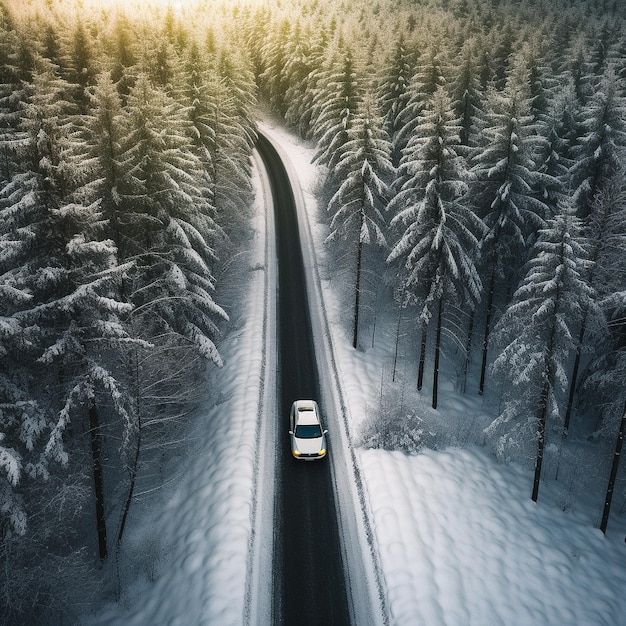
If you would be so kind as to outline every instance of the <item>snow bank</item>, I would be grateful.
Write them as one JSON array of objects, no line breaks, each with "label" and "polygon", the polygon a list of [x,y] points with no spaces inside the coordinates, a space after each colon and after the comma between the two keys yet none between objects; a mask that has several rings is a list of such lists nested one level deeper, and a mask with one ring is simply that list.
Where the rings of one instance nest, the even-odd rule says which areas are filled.
[{"label": "snow bank", "polygon": [[359,458],[367,487],[369,506],[388,589],[389,599],[394,624],[451,624],[494,625],[567,624],[592,625],[624,623],[626,572],[624,565],[626,549],[616,536],[604,537],[600,531],[590,527],[584,514],[572,512],[566,514],[551,507],[533,503],[529,496],[532,474],[512,466],[497,465],[480,450],[449,449],[443,452],[426,451],[416,456],[372,450],[360,451]]}]

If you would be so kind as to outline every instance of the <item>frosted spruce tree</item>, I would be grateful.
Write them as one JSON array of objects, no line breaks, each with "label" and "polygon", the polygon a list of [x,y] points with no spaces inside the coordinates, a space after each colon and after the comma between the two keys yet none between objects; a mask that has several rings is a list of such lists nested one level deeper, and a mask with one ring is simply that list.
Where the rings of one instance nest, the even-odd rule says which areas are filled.
[{"label": "frosted spruce tree", "polygon": [[[602,420],[596,431],[596,435],[603,435],[607,429],[615,428],[615,418],[620,415],[625,398],[623,392],[623,376],[626,371],[626,354],[623,343],[624,321],[626,313],[626,263],[623,252],[626,241],[626,187],[622,168],[595,199],[590,223],[585,230],[591,257],[594,263],[588,275],[589,282],[595,287],[599,304],[608,323],[607,332],[601,336],[602,342],[595,341],[597,320],[592,310],[586,315],[580,328],[576,356],[571,377],[567,421],[572,408],[574,396],[578,391],[583,409],[597,409],[597,405],[589,405],[587,398],[600,398]],[[583,377],[579,372],[579,366],[585,354],[588,358]]]},{"label": "frosted spruce tree", "polygon": [[384,220],[381,210],[387,202],[387,181],[393,176],[393,168],[390,161],[390,144],[372,98],[363,99],[361,107],[356,113],[351,127],[347,134],[347,141],[343,147],[343,153],[336,167],[337,177],[343,181],[329,202],[328,210],[334,214],[331,223],[331,233],[326,241],[340,238],[356,242],[357,255],[353,325],[353,347],[357,349],[360,306],[363,249],[365,245],[372,244],[386,247],[386,240],[383,232]]},{"label": "frosted spruce tree", "polygon": [[416,61],[406,94],[403,99],[403,105],[396,118],[397,130],[392,137],[392,149],[394,155],[402,154],[416,129],[420,116],[438,87],[443,86],[446,81],[444,75],[443,63],[439,49],[439,42],[432,40]]},{"label": "frosted spruce tree", "polygon": [[525,276],[514,295],[513,300],[493,330],[492,345],[499,347],[499,353],[493,364],[493,371],[504,379],[509,390],[503,412],[485,431],[492,436],[510,422],[519,422],[499,439],[499,448],[502,452],[507,444],[518,445],[526,432],[536,438],[537,449],[532,499],[537,500],[544,454],[547,424],[562,425],[561,412],[557,398],[567,387],[568,380],[567,369],[572,354],[576,347],[574,336],[586,312],[592,311],[596,316],[602,316],[594,300],[593,291],[585,279],[589,266],[588,255],[580,234],[580,223],[569,208],[564,208],[556,217],[549,220],[545,228],[541,229]]},{"label": "frosted spruce tree", "polygon": [[551,180],[548,175],[540,172],[535,159],[537,153],[545,143],[545,139],[536,133],[537,127],[530,113],[531,102],[527,72],[523,59],[514,66],[503,92],[491,91],[488,100],[483,133],[486,141],[476,149],[473,164],[472,200],[478,215],[482,217],[487,227],[481,246],[481,265],[485,290],[485,323],[479,393],[484,392],[489,336],[495,311],[496,288],[517,283],[520,268],[527,256],[527,239],[542,226],[550,215],[550,210],[541,197],[540,190]]},{"label": "frosted spruce tree", "polygon": [[464,44],[461,51],[461,60],[458,66],[454,67],[450,88],[454,110],[459,119],[460,125],[459,138],[461,146],[476,146],[479,141],[479,136],[481,127],[480,122],[483,117],[483,107],[484,95],[481,89],[480,80],[480,67],[477,60],[478,52],[477,42],[473,39],[468,39]]},{"label": "frosted spruce tree", "polygon": [[286,71],[288,63],[292,60],[292,50],[290,39],[293,29],[296,40],[300,29],[299,19],[292,27],[291,20],[284,18],[270,32],[261,48],[261,54],[264,61],[264,70],[259,77],[259,82],[263,87],[272,108],[282,116],[286,113],[288,104],[287,97],[287,91],[290,84],[290,77]]},{"label": "frosted spruce tree", "polygon": [[207,143],[212,160],[209,175],[213,191],[212,199],[218,215],[217,221],[226,232],[238,224],[245,214],[241,209],[249,204],[252,196],[250,155],[256,138],[256,129],[252,112],[255,102],[256,89],[250,72],[242,60],[235,55],[223,51],[218,53],[214,68],[209,68],[207,88],[207,119],[212,119],[214,141]]},{"label": "frosted spruce tree", "polygon": [[382,71],[378,86],[379,100],[379,105],[384,122],[384,127],[392,143],[396,148],[392,153],[392,161],[394,168],[398,166],[402,155],[401,148],[395,140],[397,134],[402,128],[400,120],[410,100],[409,86],[415,69],[415,56],[405,42],[404,38],[401,34],[395,42],[391,53],[386,61]]},{"label": "frosted spruce tree", "polygon": [[348,50],[338,50],[331,60],[329,68],[320,76],[316,90],[316,111],[314,115],[313,134],[317,143],[317,151],[314,157],[314,161],[328,167],[330,178],[337,177],[336,168],[344,152],[344,147],[348,140],[348,134],[353,125],[357,111],[361,105],[363,94],[362,80],[359,75],[352,52]]},{"label": "frosted spruce tree", "polygon": [[139,309],[135,318],[146,338],[159,334],[173,332],[181,335],[205,357],[220,365],[221,359],[211,338],[217,333],[216,321],[227,316],[213,300],[214,279],[210,270],[215,257],[210,245],[215,228],[211,207],[202,188],[206,181],[203,169],[191,146],[189,127],[186,111],[142,75],[129,95],[120,162],[123,169],[119,190],[122,212],[119,226],[122,231],[121,260],[135,260],[135,265],[127,290],[127,298]]},{"label": "frosted spruce tree", "polygon": [[399,170],[399,185],[388,207],[393,216],[391,224],[404,230],[388,257],[389,262],[399,261],[401,288],[421,303],[419,322],[422,334],[417,387],[422,388],[425,361],[427,330],[431,320],[435,315],[435,354],[433,376],[433,408],[437,407],[439,364],[443,316],[446,304],[457,304],[473,308],[480,297],[481,282],[474,264],[478,251],[478,240],[483,225],[465,202],[468,174],[463,157],[459,156],[459,121],[454,114],[450,99],[442,88],[438,88],[428,108],[420,118],[415,133],[405,150]]},{"label": "frosted spruce tree", "polygon": [[581,112],[581,124],[583,132],[573,150],[574,163],[570,172],[570,183],[573,190],[573,200],[579,216],[584,220],[589,219],[594,198],[621,166],[626,153],[626,98],[623,94],[623,82],[618,79],[613,67],[609,67],[602,76],[594,93],[583,106]]},{"label": "frosted spruce tree", "polygon": [[287,106],[285,114],[285,121],[292,127],[297,130],[301,137],[307,138],[311,137],[314,115],[316,87],[322,73],[327,44],[327,35],[324,29],[319,29],[309,26],[301,33],[297,31],[293,34],[291,45],[291,54],[286,63],[285,71],[289,77],[289,84],[286,97]]}]

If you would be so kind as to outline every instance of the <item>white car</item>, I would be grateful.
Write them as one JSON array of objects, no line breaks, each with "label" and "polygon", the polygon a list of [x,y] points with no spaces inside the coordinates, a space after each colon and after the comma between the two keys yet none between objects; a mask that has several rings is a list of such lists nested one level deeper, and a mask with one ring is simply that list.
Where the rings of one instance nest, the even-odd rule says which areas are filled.
[{"label": "white car", "polygon": [[293,403],[290,413],[290,428],[289,432],[291,443],[291,451],[294,458],[309,461],[323,459],[327,453],[326,435],[328,431],[321,428],[319,408],[316,402],[312,400],[298,400]]}]

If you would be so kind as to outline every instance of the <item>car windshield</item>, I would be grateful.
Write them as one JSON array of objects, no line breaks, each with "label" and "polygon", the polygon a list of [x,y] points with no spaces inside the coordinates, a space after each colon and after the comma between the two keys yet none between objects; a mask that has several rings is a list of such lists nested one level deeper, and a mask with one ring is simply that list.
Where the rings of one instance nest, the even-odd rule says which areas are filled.
[{"label": "car windshield", "polygon": [[302,438],[306,439],[313,438],[318,438],[322,436],[321,426],[317,425],[298,425],[295,432],[295,436],[298,438]]}]

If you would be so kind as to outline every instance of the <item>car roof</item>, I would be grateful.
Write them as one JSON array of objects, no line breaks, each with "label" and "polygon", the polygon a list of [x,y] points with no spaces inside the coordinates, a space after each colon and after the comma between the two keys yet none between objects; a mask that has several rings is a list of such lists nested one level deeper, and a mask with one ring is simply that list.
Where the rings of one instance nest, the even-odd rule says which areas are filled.
[{"label": "car roof", "polygon": [[297,423],[302,424],[319,424],[319,419],[317,415],[317,406],[314,400],[300,400],[295,402],[297,411]]}]

